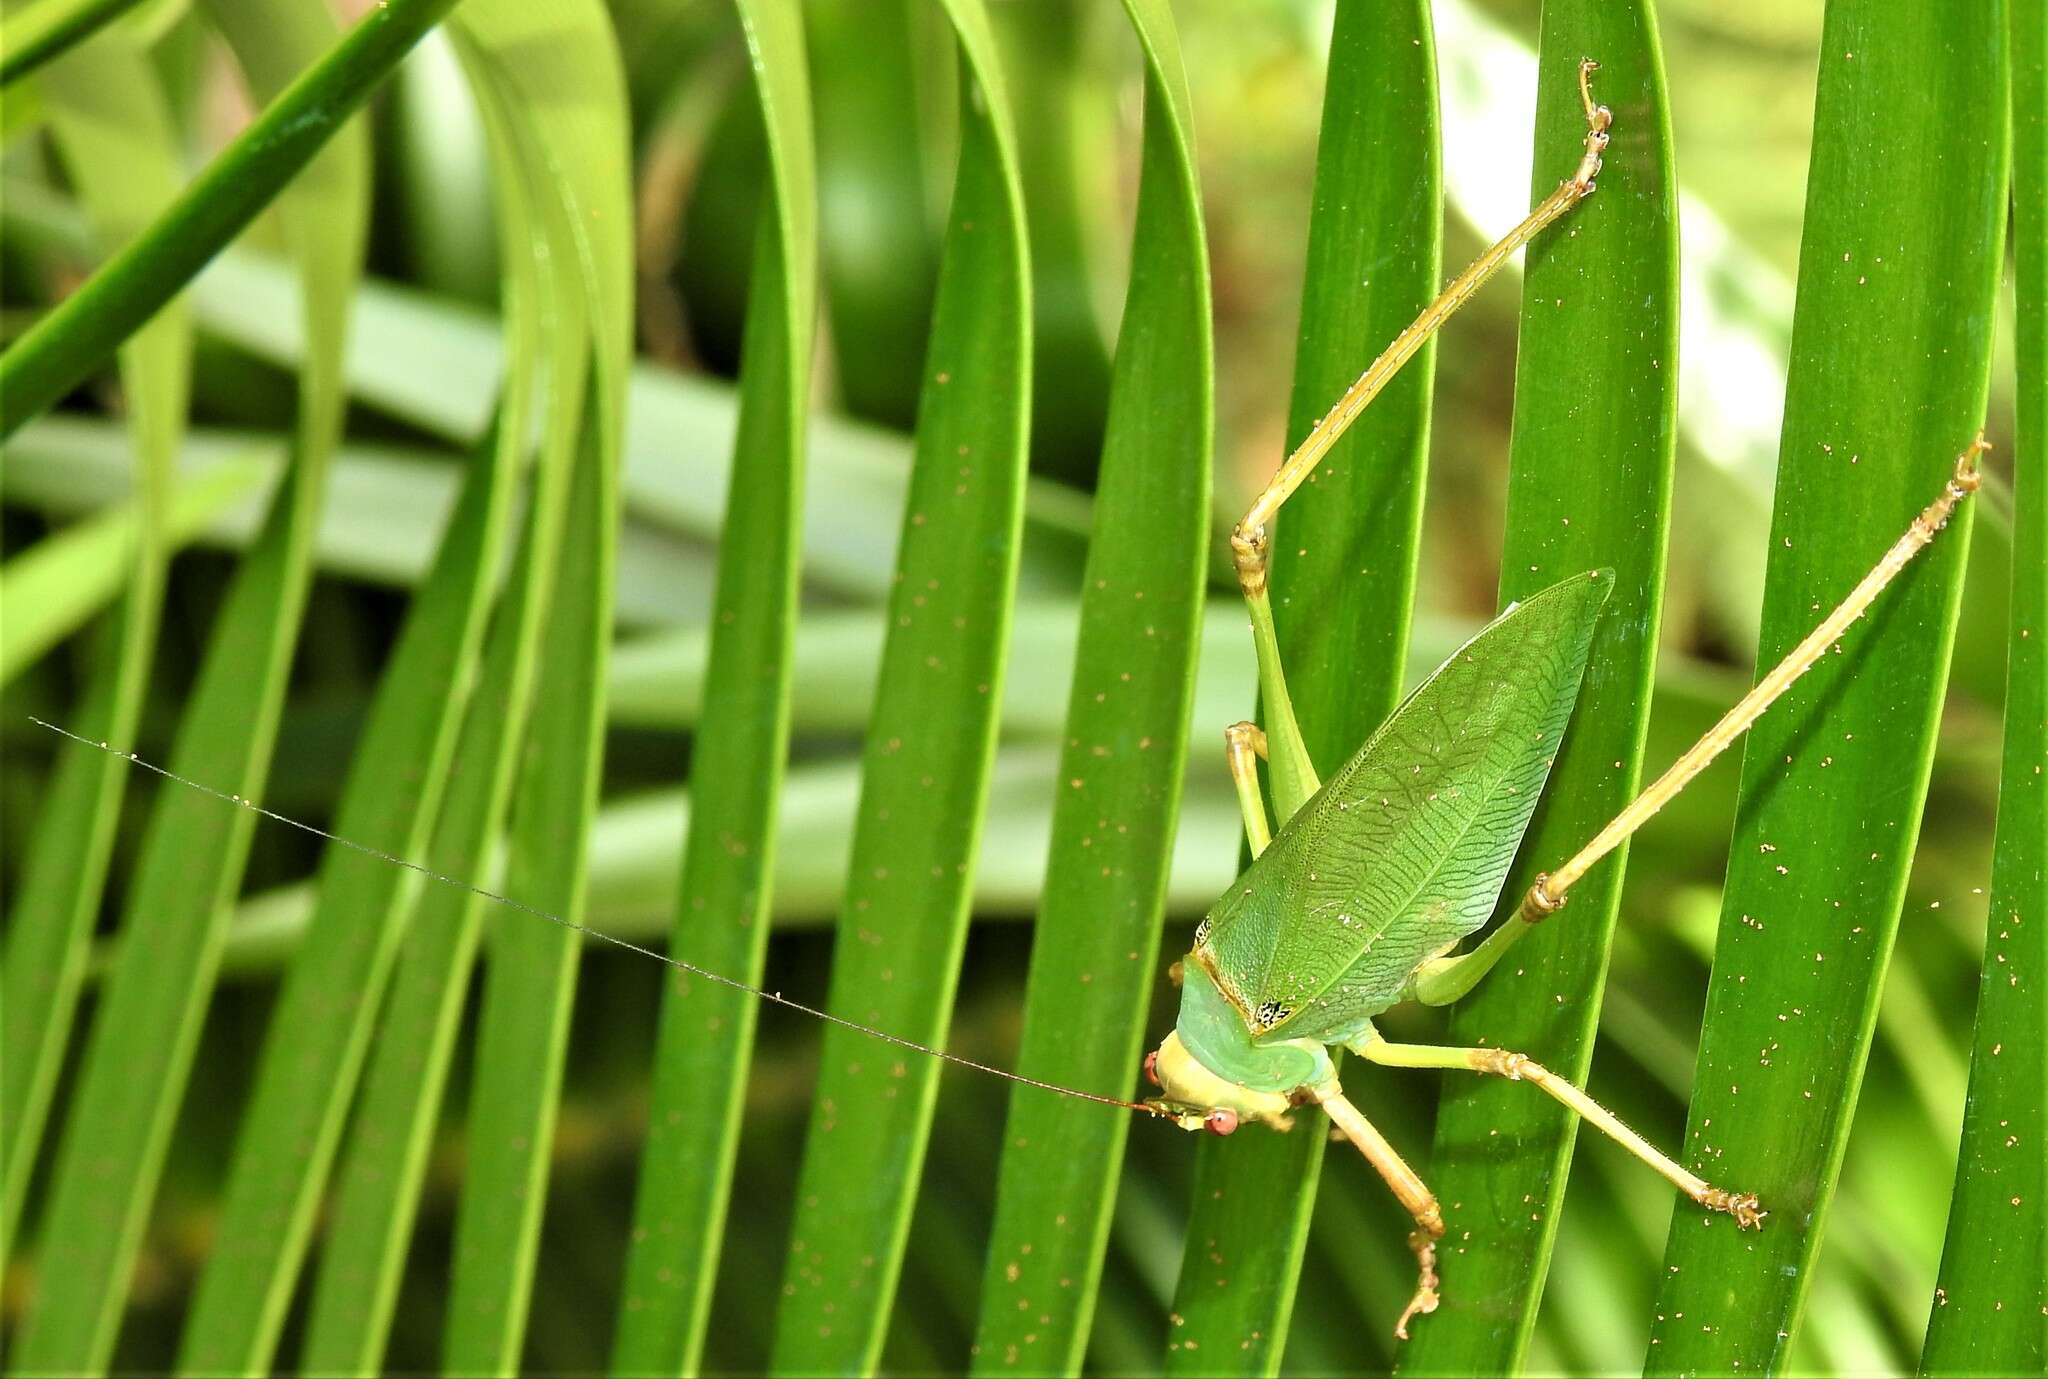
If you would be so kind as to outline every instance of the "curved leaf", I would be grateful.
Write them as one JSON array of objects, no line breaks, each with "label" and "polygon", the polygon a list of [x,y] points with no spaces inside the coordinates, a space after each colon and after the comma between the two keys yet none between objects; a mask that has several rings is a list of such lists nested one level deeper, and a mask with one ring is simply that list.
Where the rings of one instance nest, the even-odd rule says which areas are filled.
[{"label": "curved leaf", "polygon": [[1989,910],[1960,1160],[1920,1371],[1923,1375],[2048,1371],[2048,1153],[2048,995],[2048,725],[2048,491],[2048,216],[2048,11],[2019,3],[2008,10],[2013,156],[2012,182],[2017,315],[2017,401],[2014,492],[2013,591],[2004,745]]},{"label": "curved leaf", "polygon": [[[1683,1158],[1710,1179],[1759,1194],[1772,1215],[1758,1236],[1681,1211],[1672,1224],[1647,1363],[1656,1372],[1778,1368],[1797,1325],[1847,1138],[1921,817],[1969,535],[1967,510],[1857,627],[1752,730],[1745,750],[1739,810]],[[2004,28],[1994,7],[1939,12],[1877,0],[1831,0],[1827,10],[1786,409],[1758,665],[1771,665],[1856,583],[1942,485],[1983,419],[2006,184]]]},{"label": "curved leaf", "polygon": [[[692,747],[690,818],[670,952],[702,968],[758,985],[766,962],[777,809],[790,728],[790,684],[799,571],[804,445],[816,311],[817,215],[801,15],[791,0],[741,0],[769,153],[768,196],[758,226],[743,350],[741,406],[706,664],[707,695]],[[673,973],[666,985],[658,1035],[651,1111],[612,1360],[615,1373],[694,1372],[699,1368],[728,1204],[759,1001],[754,996]]]},{"label": "curved leaf", "polygon": [[[1017,1071],[1042,1080],[1115,1094],[1132,1080],[1148,1013],[1184,768],[1206,571],[1213,402],[1213,358],[1207,264],[1193,142],[1193,112],[1172,17],[1162,0],[1132,0],[1125,6],[1145,58],[1146,100],[1131,284],[1117,348],[1062,751],[1051,823],[1051,851],[1035,933]],[[1020,1086],[1012,1092],[974,1351],[976,1372],[1078,1372],[1087,1345],[1114,1200],[1115,1178],[1103,1170],[1121,1159],[1129,1117]]]},{"label": "curved leaf", "polygon": [[[1332,29],[1288,439],[1297,444],[1369,363],[1434,296],[1439,285],[1442,196],[1434,42],[1426,0],[1340,0]],[[1401,687],[1419,540],[1434,352],[1431,342],[1333,447],[1329,461],[1282,514],[1274,544],[1274,612],[1295,708],[1312,759],[1332,767],[1348,758],[1395,706]],[[1326,1137],[1313,1133],[1201,1138],[1191,1218],[1168,1342],[1167,1370],[1173,1374],[1275,1373],[1282,1357]]]},{"label": "curved leaf", "polygon": [[[46,647],[28,625],[53,642],[92,606],[72,594],[84,569],[126,581],[126,600],[106,636],[79,731],[98,741],[132,742],[150,674],[174,522],[168,489],[184,426],[192,346],[189,314],[175,307],[121,348],[120,363],[138,479],[136,501],[110,528],[94,525],[52,536],[5,567],[5,630],[0,632],[0,684]],[[0,1260],[12,1241],[70,1035],[94,921],[100,904],[128,769],[119,759],[80,743],[66,744],[42,811],[7,937],[0,1033],[0,1128]],[[143,55],[113,35],[46,67],[38,83],[53,134],[104,240],[119,244],[140,231],[177,193],[182,173],[162,86]]]},{"label": "curved leaf", "polygon": [[[1650,4],[1554,0],[1542,9],[1534,194],[1547,195],[1581,150],[1586,131],[1577,84],[1578,60],[1596,57],[1595,97],[1614,111],[1615,125],[1596,194],[1528,250],[1519,344],[1501,600],[1511,602],[1588,566],[1612,566],[1616,585],[1597,629],[1584,688],[1539,810],[1502,896],[1517,902],[1539,871],[1570,856],[1633,797],[1639,780],[1659,625],[1675,430],[1678,293],[1678,213],[1661,55]],[[1551,1254],[1578,1118],[1526,1085],[1446,1072],[1427,1179],[1445,1207],[1442,1308],[1417,1324],[1399,1367],[1419,1373],[1508,1373],[1522,1368]],[[1569,909],[1541,927],[1453,1011],[1447,1043],[1515,1048],[1581,1085],[1589,1067],[1626,857],[1624,849],[1573,889]]]},{"label": "curved leaf", "polygon": [[[550,400],[541,452],[552,473],[573,460],[562,552],[543,634],[540,675],[510,833],[506,893],[575,924],[583,914],[589,833],[602,757],[601,719],[618,540],[618,473],[631,334],[631,267],[626,96],[618,52],[606,12],[596,0],[489,0],[464,7],[454,31],[483,108],[513,147],[547,245],[547,295],[542,302]],[[458,1373],[516,1369],[527,1322],[576,972],[576,935],[513,915],[487,933],[491,960],[480,1013],[476,1070],[468,1101],[471,1151],[458,1209],[443,1364]]]},{"label": "curved leaf", "polygon": [[[890,609],[890,631],[864,757],[861,805],[835,955],[829,1007],[834,1013],[923,1044],[943,1042],[965,939],[971,871],[985,809],[1021,523],[1030,373],[1029,270],[1014,134],[986,15],[979,0],[947,0],[964,56],[960,161],[938,287],[913,471]],[[876,1365],[898,1277],[938,1089],[937,1064],[835,1026],[823,1036],[822,1069],[810,1120],[771,1364],[778,1373],[866,1372]]]},{"label": "curved leaf", "polygon": [[[254,816],[192,791],[165,795],[152,817],[128,900],[123,955],[105,986],[67,1122],[46,1209],[39,1288],[15,1358],[25,1370],[93,1370],[106,1365],[214,981],[232,900],[246,858]],[[262,793],[310,574],[313,533],[344,404],[339,384],[349,296],[360,266],[367,195],[366,150],[358,134],[345,133],[315,158],[328,132],[292,155],[305,172],[279,201],[280,217],[300,267],[308,349],[300,391],[294,462],[216,620],[199,680],[187,704],[170,765],[177,773],[251,799]],[[216,199],[235,212],[218,223],[223,239],[265,204],[215,190],[203,178],[170,213],[111,262],[127,274],[162,267],[158,251],[192,215],[204,219]],[[115,275],[104,300],[133,308],[150,289]],[[328,91],[341,74],[331,61],[297,93]],[[101,318],[129,330],[149,313]],[[87,325],[53,328],[64,341]]]}]

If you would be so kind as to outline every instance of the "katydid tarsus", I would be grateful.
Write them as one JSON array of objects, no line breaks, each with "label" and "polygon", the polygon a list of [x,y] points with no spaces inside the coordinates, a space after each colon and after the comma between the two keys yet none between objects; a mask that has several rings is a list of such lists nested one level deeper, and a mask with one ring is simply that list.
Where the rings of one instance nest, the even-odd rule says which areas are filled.
[{"label": "katydid tarsus", "polygon": [[[1285,503],[1325,459],[1331,446],[1424,341],[1522,247],[1594,192],[1614,117],[1592,97],[1590,59],[1578,72],[1587,130],[1581,162],[1557,189],[1451,284],[1367,369],[1288,458],[1232,533],[1231,546],[1253,633],[1266,726],[1243,722],[1225,729],[1227,757],[1254,862],[1197,927],[1192,951],[1177,965],[1183,993],[1176,1027],[1143,1065],[1161,1095],[1147,1102],[1057,1085],[921,1044],[705,969],[306,824],[123,752],[136,765],[245,809],[705,979],[905,1048],[1034,1087],[1227,1135],[1248,1119],[1285,1129],[1295,1109],[1317,1105],[1380,1174],[1411,1217],[1419,1283],[1394,1330],[1438,1305],[1441,1210],[1425,1182],[1342,1092],[1328,1050],[1340,1047],[1381,1066],[1472,1071],[1531,1083],[1612,1137],[1702,1207],[1731,1214],[1740,1227],[1760,1227],[1766,1212],[1755,1196],[1710,1185],[1658,1150],[1577,1088],[1516,1051],[1388,1043],[1371,1019],[1401,1001],[1447,1005],[1474,988],[1527,929],[1563,908],[1573,885],[1689,783],[1844,635],[1976,487],[1981,435],[1958,458],[1951,478],[1840,604],[1710,730],[1578,852],[1542,875],[1485,939],[1463,953],[1453,951],[1491,916],[1575,704],[1594,629],[1612,579],[1599,569],[1577,575],[1508,608],[1420,685],[1326,783],[1309,758],[1287,692],[1266,584],[1273,525]],[[1268,818],[1258,761],[1266,763],[1277,824]]]}]

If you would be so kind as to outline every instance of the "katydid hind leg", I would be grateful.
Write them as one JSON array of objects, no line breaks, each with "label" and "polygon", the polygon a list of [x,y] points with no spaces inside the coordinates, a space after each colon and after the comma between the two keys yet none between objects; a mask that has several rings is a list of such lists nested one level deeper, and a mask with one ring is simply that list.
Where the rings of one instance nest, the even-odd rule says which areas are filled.
[{"label": "katydid hind leg", "polygon": [[[1630,837],[1734,742],[1838,641],[1920,551],[1932,543],[1962,503],[1980,486],[1979,459],[1990,447],[1980,432],[1958,458],[1943,488],[1832,611],[1703,736],[1571,858],[1549,872],[1538,875],[1508,926],[1517,930],[1540,921],[1564,906],[1571,887],[1593,866]],[[1457,979],[1465,989],[1497,961],[1516,934],[1474,950],[1464,961],[1477,964],[1477,971],[1458,974]],[[1451,980],[1448,974],[1437,975],[1439,983]]]},{"label": "katydid hind leg", "polygon": [[1247,601],[1254,601],[1265,590],[1270,566],[1271,526],[1286,501],[1312,475],[1336,441],[1431,336],[1525,245],[1595,191],[1613,119],[1611,111],[1593,100],[1590,78],[1599,65],[1588,58],[1580,63],[1579,82],[1588,130],[1582,157],[1574,171],[1519,224],[1488,248],[1398,335],[1317,423],[1281,466],[1232,533],[1231,543],[1236,570]]},{"label": "katydid hind leg", "polygon": [[1560,1077],[1524,1055],[1501,1049],[1398,1044],[1375,1040],[1354,1050],[1368,1061],[1390,1067],[1466,1070],[1528,1083],[1563,1104],[1665,1178],[1700,1206],[1734,1216],[1739,1228],[1760,1228],[1765,1213],[1754,1193],[1734,1192],[1713,1186],[1667,1156],[1569,1080]]}]

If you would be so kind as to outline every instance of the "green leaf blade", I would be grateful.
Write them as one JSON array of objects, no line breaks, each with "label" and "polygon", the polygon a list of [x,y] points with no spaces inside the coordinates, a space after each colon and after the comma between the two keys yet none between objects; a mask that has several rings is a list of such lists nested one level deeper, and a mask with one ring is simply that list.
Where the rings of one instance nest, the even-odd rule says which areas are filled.
[{"label": "green leaf blade", "polygon": [[[477,1059],[468,1120],[471,1149],[459,1204],[448,1320],[443,1340],[444,1368],[455,1373],[516,1372],[526,1327],[582,936],[516,911],[497,917],[486,937],[490,961],[480,1017]],[[615,489],[594,418],[573,476],[558,583],[550,604],[530,747],[511,830],[507,893],[544,912],[580,924],[587,874],[589,821],[595,810],[602,746],[599,702],[607,642],[615,529]]]},{"label": "green leaf blade", "polygon": [[[1546,196],[1581,153],[1586,129],[1578,88],[1578,60],[1595,57],[1594,98],[1614,110],[1615,125],[1596,193],[1529,248],[1519,344],[1501,600],[1511,602],[1592,565],[1615,569],[1614,594],[1599,623],[1584,689],[1542,801],[1502,895],[1511,908],[1540,872],[1572,855],[1634,795],[1640,776],[1660,615],[1676,421],[1678,284],[1677,201],[1663,68],[1649,4],[1552,3],[1543,9],[1533,195]],[[1416,1323],[1398,1365],[1417,1373],[1512,1373],[1523,1365],[1550,1261],[1577,1118],[1530,1086],[1448,1071],[1425,1178],[1445,1208],[1442,1307]],[[1521,941],[1513,956],[1454,1008],[1445,1044],[1514,1048],[1582,1086],[1591,1059],[1626,850],[1574,887],[1568,909]]]},{"label": "green leaf blade", "polygon": [[[181,1347],[180,1366],[189,1373],[267,1370],[304,1255],[403,919],[416,894],[417,878],[380,857],[337,847],[323,864],[316,914],[285,978],[229,1177],[221,1219]],[[510,506],[514,467],[507,451],[491,444],[489,458],[480,460],[384,676],[337,812],[338,835],[387,855],[415,856],[429,831],[452,758],[461,699],[446,688],[471,678]]]},{"label": "green leaf blade", "polygon": [[[1126,1096],[1136,1068],[1151,991],[1185,760],[1206,568],[1213,375],[1207,264],[1194,155],[1192,107],[1171,15],[1163,4],[1143,0],[1125,6],[1146,58],[1145,134],[1132,253],[1133,275],[1115,360],[1090,555],[1083,581],[1080,633],[1053,814],[1051,852],[1033,946],[1018,1072],[1062,1085]],[[1115,1179],[1103,1170],[1121,1159],[1130,1120],[1117,1112],[1020,1087],[1013,1091],[973,1359],[975,1372],[1078,1372],[1086,1349],[1114,1202]]]},{"label": "green leaf blade", "polygon": [[[428,885],[410,922],[377,1035],[335,1191],[301,1363],[307,1373],[374,1372],[381,1369],[431,1147],[482,925],[484,897],[438,883]],[[540,634],[562,518],[558,491],[538,494],[510,587],[497,615],[454,759],[462,767],[450,781],[428,866],[440,875],[483,881],[487,858],[502,829],[516,777],[538,666]]]},{"label": "green leaf blade", "polygon": [[0,87],[5,87],[63,55],[137,4],[140,0],[42,0],[11,15],[0,48]]},{"label": "green leaf blade", "polygon": [[[1298,443],[1374,357],[1409,324],[1440,287],[1442,190],[1434,41],[1427,3],[1353,3],[1336,7],[1320,139],[1288,440]],[[1273,577],[1275,615],[1294,704],[1311,758],[1329,768],[1347,759],[1397,703],[1416,575],[1434,353],[1429,343],[1355,424],[1278,522]],[[1191,1218],[1168,1342],[1168,1374],[1274,1374],[1283,1355],[1326,1138],[1311,1130],[1284,1136],[1253,1132],[1200,1143]]]},{"label": "green leaf blade", "polygon": [[[744,0],[740,8],[752,51],[770,158],[768,201],[759,224],[743,348],[740,414],[705,673],[708,687],[692,744],[690,817],[670,953],[701,968],[758,986],[765,966],[777,843],[775,824],[789,739],[807,412],[816,314],[817,208],[800,8],[786,0]],[[657,1038],[652,1105],[612,1358],[613,1372],[695,1371],[701,1362],[739,1135],[759,998],[677,972],[668,979]]]},{"label": "green leaf blade", "polygon": [[[15,1358],[25,1370],[94,1370],[107,1363],[218,967],[231,902],[246,860],[254,818],[195,791],[164,796],[153,812],[123,921],[123,953],[100,1001],[60,1146],[45,1212],[40,1285]],[[360,269],[367,202],[367,157],[358,130],[302,148],[301,163],[319,153],[304,179],[283,193],[279,207],[299,270],[307,342],[292,464],[216,618],[198,681],[187,703],[170,769],[247,799],[261,797],[308,588],[318,513],[343,410],[340,380],[346,307]],[[163,266],[152,244],[178,236],[176,207],[113,260],[147,274]],[[173,293],[167,290],[91,346],[80,373]],[[41,322],[67,350],[85,326],[55,326],[63,308]],[[201,181],[177,205],[188,210],[210,204]],[[245,224],[270,198],[249,201],[234,226]],[[106,290],[133,307],[132,283]]]},{"label": "green leaf blade", "polygon": [[[1751,731],[1683,1160],[1724,1187],[1757,1192],[1772,1215],[1758,1236],[1683,1210],[1671,1226],[1647,1364],[1656,1372],[1778,1368],[1798,1324],[1845,1147],[1921,815],[1954,625],[1970,516],[1965,510],[1856,628]],[[1955,458],[1982,424],[2006,187],[2004,29],[1994,7],[1938,13],[1866,0],[1834,0],[1827,9],[1788,391],[1758,665],[1771,665],[1862,577],[1948,478]]]},{"label": "green leaf blade", "polygon": [[338,45],[268,105],[261,116],[193,182],[186,192],[158,221],[0,355],[0,439],[56,402],[177,293],[315,159],[391,68],[453,7],[457,0],[391,0],[374,8]]},{"label": "green leaf blade", "polygon": [[2048,656],[2040,629],[2048,626],[2048,20],[2039,6],[2011,5],[2008,12],[2012,82],[2014,237],[2017,314],[2017,393],[2013,533],[2013,587],[2003,754],[1985,947],[1959,1164],[1920,1374],[2035,1373],[2048,1369],[2048,1157],[2038,1151],[2048,1140],[2048,848]]},{"label": "green leaf blade", "polygon": [[544,473],[568,473],[569,509],[543,644],[542,668],[511,831],[507,894],[562,921],[556,928],[516,914],[492,929],[469,1118],[471,1153],[457,1211],[451,1299],[442,1341],[443,1366],[458,1373],[516,1370],[527,1328],[576,978],[588,878],[589,842],[603,760],[603,692],[611,638],[619,538],[619,476],[631,339],[631,272],[628,119],[623,69],[606,9],[598,0],[474,0],[460,14],[455,33],[486,117],[516,154],[509,174],[521,177],[547,245],[542,314],[550,404],[542,447]]},{"label": "green leaf blade", "polygon": [[[152,666],[170,548],[170,477],[184,428],[193,347],[189,313],[173,307],[121,348],[119,368],[132,406],[126,429],[136,458],[137,490],[133,506],[111,522],[79,524],[6,564],[5,631],[0,633],[0,684],[83,618],[96,601],[71,597],[75,586],[109,589],[116,578],[126,581],[125,598],[106,634],[79,732],[98,741],[127,745],[134,737]],[[0,1011],[0,1128],[0,1260],[13,1239],[72,1028],[94,919],[99,908],[130,768],[116,756],[73,742],[63,749],[8,930]],[[182,171],[162,85],[141,54],[117,39],[86,45],[45,69],[38,86],[58,144],[103,238],[117,244],[133,234],[177,194]],[[49,641],[18,636],[24,622],[36,625]]]},{"label": "green leaf blade", "polygon": [[[964,54],[961,153],[940,278],[887,646],[864,758],[862,796],[828,1006],[839,1015],[927,1045],[943,1043],[965,938],[971,871],[986,803],[1021,525],[1030,373],[1029,267],[1013,130],[986,14],[978,0],[949,0],[947,8]],[[825,1032],[821,1079],[813,1107],[772,1358],[777,1373],[866,1372],[876,1364],[900,1268],[938,1088],[936,1063],[836,1027]]]}]

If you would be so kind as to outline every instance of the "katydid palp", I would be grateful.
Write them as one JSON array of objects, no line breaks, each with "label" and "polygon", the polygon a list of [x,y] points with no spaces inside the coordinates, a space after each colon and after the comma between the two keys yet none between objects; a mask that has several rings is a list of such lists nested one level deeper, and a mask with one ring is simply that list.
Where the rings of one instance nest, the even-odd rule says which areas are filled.
[{"label": "katydid palp", "polygon": [[[1401,1001],[1446,1005],[1468,992],[1528,928],[1563,907],[1572,885],[1721,753],[1843,634],[1974,489],[1981,437],[1959,459],[1951,479],[1843,602],[1685,754],[1578,853],[1537,879],[1510,915],[1469,952],[1453,951],[1491,917],[1573,709],[1610,579],[1602,570],[1579,574],[1510,607],[1419,686],[1326,783],[1308,757],[1287,692],[1266,584],[1273,521],[1341,434],[1430,335],[1522,247],[1594,192],[1613,116],[1592,97],[1590,60],[1578,78],[1587,124],[1584,154],[1572,175],[1459,277],[1372,363],[1283,465],[1231,536],[1253,631],[1266,726],[1240,722],[1226,730],[1227,753],[1254,862],[1202,920],[1182,970],[1182,1000],[1176,1027],[1144,1064],[1162,1095],[1143,1102],[1053,1084],[950,1054],[753,986],[309,826],[133,757],[139,765],[274,819],[706,979],[905,1048],[1060,1094],[1169,1119],[1184,1129],[1230,1134],[1246,1119],[1282,1127],[1296,1107],[1319,1106],[1383,1177],[1412,1218],[1419,1283],[1395,1330],[1436,1307],[1442,1214],[1423,1180],[1342,1092],[1328,1049],[1342,1047],[1378,1065],[1471,1070],[1532,1083],[1617,1140],[1699,1204],[1759,1227],[1765,1212],[1754,1196],[1709,1185],[1661,1153],[1574,1086],[1518,1052],[1388,1043],[1375,1032],[1372,1018]],[[1278,826],[1268,818],[1257,767],[1265,760]]]}]

